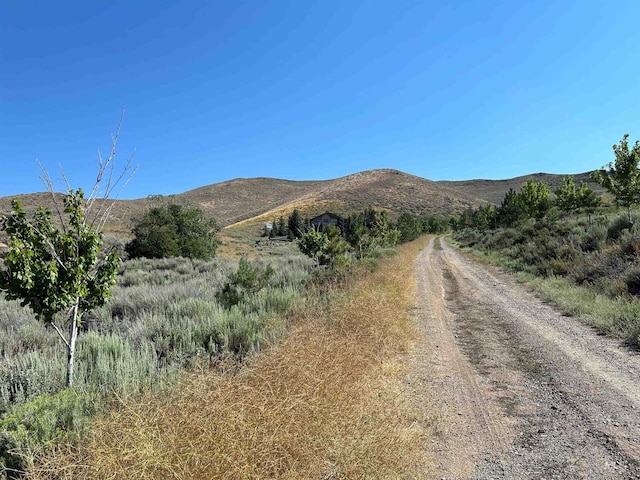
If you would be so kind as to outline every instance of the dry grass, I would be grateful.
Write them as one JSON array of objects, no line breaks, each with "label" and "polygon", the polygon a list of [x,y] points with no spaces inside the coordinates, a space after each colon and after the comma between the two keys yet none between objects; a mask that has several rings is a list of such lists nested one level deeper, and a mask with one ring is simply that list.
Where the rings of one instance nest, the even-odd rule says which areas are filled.
[{"label": "dry grass", "polygon": [[379,270],[371,275],[362,275],[328,303],[310,302],[298,325],[284,341],[251,359],[240,371],[207,369],[189,374],[166,396],[148,395],[135,401],[119,403],[104,419],[97,421],[80,450],[61,452],[31,474],[31,478],[154,479],[340,479],[425,478],[427,433],[421,427],[412,403],[405,398],[403,358],[417,336],[409,313],[414,303],[412,265],[419,245],[415,243],[403,248],[399,255],[383,261]]},{"label": "dry grass", "polygon": [[[199,207],[217,220],[221,227],[248,221],[252,224],[272,220],[280,215],[287,216],[297,207],[304,215],[314,216],[328,210],[338,214],[346,214],[356,212],[371,206],[391,212],[394,217],[404,212],[420,215],[425,213],[440,214],[460,213],[467,208],[476,208],[484,202],[468,194],[464,189],[454,188],[419,177],[388,169],[378,169],[357,173],[332,180],[310,181],[292,181],[267,178],[237,179],[214,184],[166,197],[172,201],[183,202]],[[118,200],[104,231],[109,235],[122,239],[130,239],[132,226],[154,202],[148,198],[131,200]],[[50,194],[36,193],[14,196],[22,201],[27,211],[35,210],[36,205],[51,206]],[[0,197],[0,215],[10,211],[10,197]]]}]

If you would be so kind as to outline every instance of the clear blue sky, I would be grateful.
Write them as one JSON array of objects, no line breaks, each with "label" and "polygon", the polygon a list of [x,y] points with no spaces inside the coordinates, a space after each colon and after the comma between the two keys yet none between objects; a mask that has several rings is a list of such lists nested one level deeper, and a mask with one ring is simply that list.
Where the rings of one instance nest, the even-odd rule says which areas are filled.
[{"label": "clear blue sky", "polygon": [[613,159],[611,146],[629,132],[633,142],[640,137],[640,1],[410,1],[396,0],[184,1],[180,2],[119,0],[48,1],[10,0],[0,2],[0,196],[43,190],[36,158],[57,178],[60,164],[74,186],[91,187],[99,149],[106,154],[123,106],[126,115],[120,136],[118,162],[124,162],[134,150],[139,169],[120,198],[176,193],[234,178],[263,176],[297,180],[334,178],[372,168],[393,168],[431,179],[507,178],[534,172],[576,173],[598,168]]}]

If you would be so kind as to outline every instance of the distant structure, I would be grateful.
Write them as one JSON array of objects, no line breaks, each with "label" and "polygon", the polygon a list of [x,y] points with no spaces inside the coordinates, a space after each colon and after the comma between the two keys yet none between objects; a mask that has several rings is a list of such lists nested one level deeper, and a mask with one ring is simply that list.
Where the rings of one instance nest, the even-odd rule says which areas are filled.
[{"label": "distant structure", "polygon": [[329,212],[326,212],[322,214],[309,220],[310,225],[311,225],[317,230],[321,230],[325,228],[330,225],[335,225],[337,226],[340,220],[339,216]]}]

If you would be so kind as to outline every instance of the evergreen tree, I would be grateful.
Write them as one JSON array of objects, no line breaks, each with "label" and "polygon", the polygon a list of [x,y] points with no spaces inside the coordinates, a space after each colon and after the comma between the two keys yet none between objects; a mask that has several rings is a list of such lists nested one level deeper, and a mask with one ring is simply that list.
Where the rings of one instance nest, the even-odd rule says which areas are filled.
[{"label": "evergreen tree", "polygon": [[591,225],[591,216],[600,205],[601,203],[601,197],[596,194],[592,189],[590,189],[586,182],[582,182],[577,192],[577,207],[586,213],[587,213],[588,221],[589,225]]},{"label": "evergreen tree", "polygon": [[508,190],[497,213],[497,221],[500,226],[509,227],[513,225],[523,217],[523,213],[520,204],[518,194],[512,189]]},{"label": "evergreen tree", "polygon": [[294,209],[290,216],[289,215],[287,223],[288,229],[288,235],[290,240],[301,238],[305,231],[305,227],[304,222],[300,213],[297,209]]},{"label": "evergreen tree", "polygon": [[553,203],[563,212],[568,213],[574,213],[578,208],[578,190],[572,176],[568,176],[563,178],[562,186],[554,192],[556,197]]},{"label": "evergreen tree", "polygon": [[518,201],[523,214],[525,218],[533,218],[540,219],[546,214],[550,207],[550,192],[548,186],[545,182],[537,182],[532,179],[530,179],[524,182],[518,195]]}]

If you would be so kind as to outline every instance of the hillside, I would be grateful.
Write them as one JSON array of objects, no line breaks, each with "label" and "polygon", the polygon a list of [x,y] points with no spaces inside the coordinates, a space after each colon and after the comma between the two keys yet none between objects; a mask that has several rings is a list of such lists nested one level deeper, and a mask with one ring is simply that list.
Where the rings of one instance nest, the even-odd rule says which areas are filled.
[{"label": "hillside", "polygon": [[346,214],[356,211],[360,211],[370,206],[386,210],[394,217],[405,211],[417,215],[427,213],[445,215],[458,213],[467,208],[481,205],[486,202],[467,194],[463,191],[451,189],[426,179],[391,169],[378,169],[357,173],[336,179],[320,182],[300,197],[250,219],[249,221],[268,220],[289,214],[295,207],[307,216],[313,216],[327,210],[340,214]]},{"label": "hillside", "polygon": [[[403,212],[447,214],[457,213],[467,208],[482,205],[482,201],[458,189],[453,189],[429,180],[390,169],[382,169],[362,172],[332,180],[312,181],[296,181],[268,178],[236,179],[206,186],[171,196],[176,201],[182,201],[199,206],[215,217],[223,227],[238,222],[265,219],[271,220],[275,216],[286,215],[296,208],[300,209],[305,215],[312,216],[328,210],[346,214],[371,206],[389,211],[394,216]],[[108,232],[119,235],[128,235],[133,219],[142,214],[155,200],[143,199],[117,201],[112,211],[112,217],[107,227]],[[45,193],[17,195],[28,211],[39,205],[51,208],[53,204],[51,196]],[[9,212],[11,197],[0,197],[0,213]]]},{"label": "hillside", "polygon": [[[340,214],[348,214],[371,206],[386,210],[394,217],[405,211],[416,215],[427,213],[445,215],[458,213],[468,208],[474,208],[486,202],[500,204],[506,192],[511,188],[518,190],[523,182],[530,178],[548,183],[552,191],[561,184],[563,176],[541,173],[503,180],[433,181],[391,169],[379,169],[361,172],[331,180],[309,181],[294,181],[270,178],[240,178],[205,186],[168,197],[173,200],[199,206],[216,218],[221,226],[271,220],[282,215],[286,216],[296,207],[306,216],[314,216],[327,210]],[[116,201],[106,232],[121,237],[129,236],[133,219],[142,215],[155,200],[149,198]],[[27,211],[34,211],[36,204],[51,208],[53,204],[51,196],[45,193],[33,193],[15,196],[23,202]],[[602,192],[601,188],[591,182],[587,173],[573,175],[577,182],[586,180],[595,191]],[[9,212],[11,197],[0,197],[0,213]]]}]

